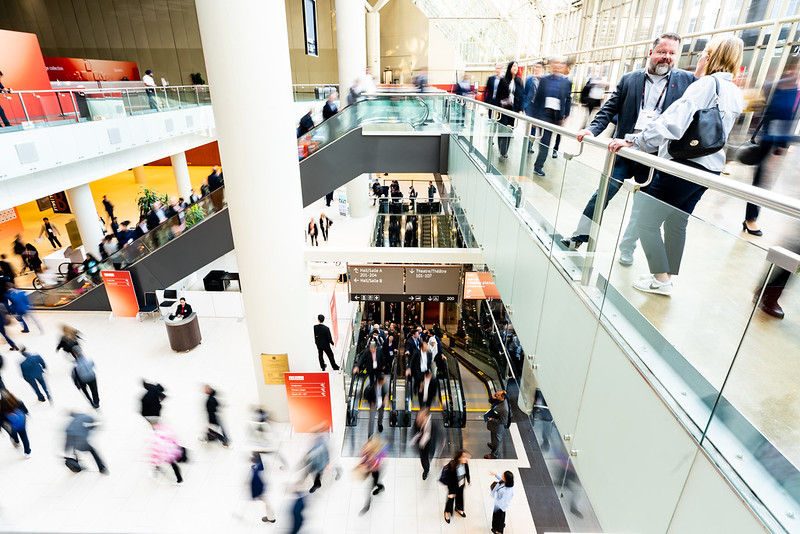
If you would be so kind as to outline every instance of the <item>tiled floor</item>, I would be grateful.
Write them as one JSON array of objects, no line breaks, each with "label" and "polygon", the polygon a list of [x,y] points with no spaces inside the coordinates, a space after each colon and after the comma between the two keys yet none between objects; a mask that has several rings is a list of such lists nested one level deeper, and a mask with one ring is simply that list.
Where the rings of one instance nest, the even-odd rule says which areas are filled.
[{"label": "tiled floor", "polygon": [[[186,355],[170,352],[163,322],[111,319],[104,313],[40,313],[45,333],[20,334],[18,326],[10,326],[10,335],[42,355],[48,364],[47,379],[55,400],[54,406],[39,404],[30,388],[22,381],[17,364],[19,356],[0,347],[5,358],[4,381],[30,408],[29,430],[33,454],[27,462],[4,438],[0,440],[0,470],[5,489],[0,495],[0,530],[7,532],[288,532],[291,527],[291,491],[299,480],[295,467],[310,444],[307,435],[291,435],[286,425],[279,425],[281,454],[291,467],[280,470],[271,455],[265,459],[270,499],[277,510],[278,522],[269,526],[261,522],[262,508],[246,502],[249,442],[246,430],[250,406],[255,402],[253,369],[246,341],[246,322],[229,319],[202,318],[203,344]],[[372,509],[364,518],[357,515],[366,495],[366,486],[350,474],[356,458],[335,458],[345,473],[338,482],[328,473],[321,490],[307,498],[305,533],[403,532],[485,532],[490,524],[489,470],[516,469],[514,460],[472,460],[473,483],[466,491],[466,520],[456,516],[448,526],[441,518],[446,493],[434,476],[423,482],[417,458],[387,459],[382,477],[387,491],[375,498]],[[69,409],[89,410],[89,406],[69,380],[70,364],[62,353],[54,354],[60,323],[67,321],[84,333],[87,354],[96,360],[101,401],[100,426],[92,441],[110,468],[110,476],[101,476],[89,457],[82,459],[87,471],[75,475],[67,470],[62,461],[63,433]],[[138,413],[142,378],[160,382],[166,389],[163,417],[189,449],[191,462],[183,467],[185,486],[172,486],[172,472],[153,479],[143,451],[149,427]],[[204,428],[204,398],[201,385],[207,381],[217,387],[223,407],[221,414],[234,443],[232,450],[199,443],[196,438]],[[527,503],[524,486],[520,485],[512,502],[506,532],[531,533],[536,531]],[[333,437],[334,449],[340,450],[342,437],[341,416],[335,408],[338,433]],[[233,513],[246,507],[246,519],[235,518]],[[339,391],[333,405],[343,406],[343,395]],[[333,385],[340,375],[332,374]],[[300,486],[311,486],[307,479]]]}]

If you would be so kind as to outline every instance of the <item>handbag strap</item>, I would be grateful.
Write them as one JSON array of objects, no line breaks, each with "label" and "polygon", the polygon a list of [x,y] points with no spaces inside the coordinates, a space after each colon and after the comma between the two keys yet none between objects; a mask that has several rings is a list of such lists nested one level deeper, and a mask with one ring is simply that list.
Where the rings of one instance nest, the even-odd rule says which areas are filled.
[{"label": "handbag strap", "polygon": [[750,143],[756,144],[756,143],[755,139],[763,124],[763,118],[762,118],[752,135],[750,139]]}]

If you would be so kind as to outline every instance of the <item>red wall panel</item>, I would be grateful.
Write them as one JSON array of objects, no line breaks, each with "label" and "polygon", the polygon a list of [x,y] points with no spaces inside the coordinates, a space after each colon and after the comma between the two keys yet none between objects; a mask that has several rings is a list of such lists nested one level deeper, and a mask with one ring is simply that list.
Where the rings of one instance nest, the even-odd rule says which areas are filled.
[{"label": "red wall panel", "polygon": [[123,77],[130,81],[140,81],[140,75],[136,62],[75,58],[65,58],[45,57],[44,60],[50,81],[123,81]]},{"label": "red wall panel", "polygon": [[[36,34],[0,30],[0,70],[4,75],[2,82],[4,86],[16,91],[45,90],[51,89],[50,83]],[[52,106],[58,107],[55,96],[44,96],[37,98],[31,95],[25,95],[24,102],[29,116],[41,116],[43,112],[43,103],[46,109]],[[11,121],[18,120],[24,120],[25,115],[21,104],[19,95],[9,94],[3,94],[0,102],[6,114]]]}]

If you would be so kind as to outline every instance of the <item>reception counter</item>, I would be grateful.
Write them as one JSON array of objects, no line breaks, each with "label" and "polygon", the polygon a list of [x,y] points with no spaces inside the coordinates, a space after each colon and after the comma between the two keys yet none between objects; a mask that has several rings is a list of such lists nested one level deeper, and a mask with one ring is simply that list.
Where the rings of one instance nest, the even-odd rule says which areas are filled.
[{"label": "reception counter", "polygon": [[199,327],[199,322],[196,313],[193,313],[184,319],[168,320],[165,321],[170,347],[177,352],[185,352],[192,349],[201,343],[201,333]]}]

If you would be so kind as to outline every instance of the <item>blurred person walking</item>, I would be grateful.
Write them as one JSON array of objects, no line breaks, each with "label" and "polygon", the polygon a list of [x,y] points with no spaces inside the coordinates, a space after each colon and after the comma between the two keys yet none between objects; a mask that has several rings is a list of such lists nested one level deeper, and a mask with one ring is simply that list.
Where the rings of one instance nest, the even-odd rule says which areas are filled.
[{"label": "blurred person walking", "polygon": [[488,104],[497,106],[499,101],[497,97],[497,93],[500,82],[503,78],[503,63],[496,63],[494,68],[495,74],[489,77],[484,88],[482,99],[483,102]]},{"label": "blurred person walking", "polygon": [[461,518],[466,517],[464,509],[464,490],[467,485],[471,485],[470,471],[468,462],[470,455],[464,450],[458,450],[450,461],[444,466],[440,479],[447,487],[448,491],[444,515],[445,522],[449,524],[454,510]]},{"label": "blurred person walking", "polygon": [[161,403],[166,397],[162,384],[151,384],[143,380],[142,383],[146,391],[145,395],[141,398],[141,414],[146,420],[152,424],[158,421],[160,417],[162,407]]},{"label": "blurred person walking", "polygon": [[438,425],[432,418],[430,411],[427,407],[421,407],[417,415],[414,425],[416,432],[411,441],[411,444],[416,446],[419,452],[422,469],[422,480],[426,480],[428,476],[430,468],[430,459],[433,453],[436,449],[439,441],[439,436],[441,432]]},{"label": "blurred person walking", "polygon": [[26,293],[16,288],[12,285],[9,285],[5,295],[7,302],[7,308],[10,314],[14,314],[23,327],[22,333],[27,333],[30,331],[25,320],[26,317],[35,324],[41,333],[45,333],[36,316],[31,311],[31,305]]},{"label": "blurred person walking", "polygon": [[326,371],[326,365],[323,357],[323,353],[326,355],[334,371],[338,371],[340,368],[335,361],[335,357],[331,348],[335,346],[330,330],[324,323],[325,317],[322,313],[317,316],[318,324],[314,325],[313,329],[315,345],[318,351],[318,360],[322,371]]},{"label": "blurred person walking", "polygon": [[[30,385],[36,395],[39,402],[45,402],[45,394],[48,401],[52,402],[52,398],[48,390],[44,375],[46,365],[42,357],[38,354],[28,352],[25,346],[21,346],[20,351],[24,359],[20,364],[23,379]],[[39,388],[40,384],[44,394]]]},{"label": "blurred person walking", "polygon": [[110,221],[113,221],[115,219],[114,214],[114,206],[111,202],[107,197],[107,195],[103,195],[102,199],[102,203],[106,212],[107,212]]},{"label": "blurred person walking", "polygon": [[76,345],[72,351],[75,365],[71,373],[72,380],[75,385],[84,395],[96,411],[100,405],[96,374],[94,369],[95,363],[87,357],[85,355],[80,347]]},{"label": "blurred person walking", "polygon": [[[500,80],[497,91],[496,96],[499,106],[508,111],[521,112],[523,108],[524,100],[524,85],[522,79],[517,75],[519,68],[516,61],[509,62],[504,77]],[[508,158],[508,149],[513,132],[512,130],[515,124],[515,119],[506,114],[502,114],[499,119],[499,123],[510,128],[508,134],[504,133],[498,138],[498,142],[501,158]]]},{"label": "blurred person walking", "polygon": [[495,459],[499,458],[500,450],[506,431],[510,415],[507,400],[506,390],[500,390],[493,395],[491,408],[484,414],[484,420],[491,435],[491,440],[487,444],[490,449],[490,453],[484,456],[485,459]]},{"label": "blurred person walking", "polygon": [[319,233],[317,224],[312,216],[307,226],[306,231],[307,240],[310,239],[312,246],[318,246],[318,235]]},{"label": "blurred person walking", "polygon": [[333,222],[324,212],[321,212],[319,220],[319,227],[322,233],[323,239],[326,243],[328,241],[329,229],[332,226]]},{"label": "blurred person walking", "polygon": [[80,338],[81,340],[80,332],[76,329],[66,324],[62,326],[62,335],[56,348],[56,352],[62,350],[74,356],[76,352],[76,348],[79,348]]},{"label": "blurred person walking", "polygon": [[378,372],[374,380],[371,379],[364,391],[363,398],[369,402],[368,436],[370,437],[374,434],[375,416],[377,411],[377,424],[378,432],[383,432],[383,418],[384,410],[389,392],[389,382],[383,372]]},{"label": "blurred person walking", "polygon": [[219,418],[217,412],[219,408],[219,403],[216,397],[216,390],[209,385],[205,385],[204,390],[207,397],[205,406],[207,414],[208,424],[205,435],[201,440],[206,442],[221,441],[223,448],[229,448],[229,439]]},{"label": "blurred person walking", "polygon": [[156,96],[156,84],[153,78],[153,71],[148,68],[145,72],[145,76],[142,77],[142,81],[146,87],[145,91],[147,95],[149,107],[152,110],[158,111],[159,108],[157,103]]},{"label": "blurred person walking", "polygon": [[24,403],[11,393],[11,392],[4,388],[0,392],[0,425],[8,432],[15,447],[19,447],[20,440],[22,441],[24,457],[29,460],[31,453],[31,449],[27,431],[27,420],[28,410]]},{"label": "blurred person walking", "polygon": [[[4,281],[13,283],[15,279],[15,272],[13,268],[7,260],[6,254],[0,254],[0,284]],[[1,280],[4,278],[6,280]]]},{"label": "blurred person walking", "polygon": [[314,128],[315,126],[312,116],[314,110],[311,107],[306,114],[301,117],[297,131],[297,136],[298,138],[302,136]]},{"label": "blurred person walking", "polygon": [[328,468],[330,464],[330,453],[328,443],[328,430],[319,430],[316,435],[313,443],[306,456],[306,466],[310,475],[314,476],[314,482],[308,493],[313,493],[321,487],[321,477]]},{"label": "blurred person walking", "polygon": [[338,94],[336,91],[332,91],[328,96],[325,104],[323,107],[322,112],[323,120],[327,120],[337,113],[339,111],[337,99],[338,99]]},{"label": "blurred person walking", "polygon": [[[5,329],[6,321],[11,319],[7,319],[8,315],[5,313],[5,309],[0,305],[0,334],[6,341],[9,344],[10,350],[15,351],[20,350],[16,344],[8,335]],[[0,284],[4,284],[4,282],[0,281]]]},{"label": "blurred person walking", "polygon": [[[767,169],[772,160],[771,155],[781,156],[786,153],[788,146],[795,138],[794,133],[798,108],[798,78],[797,74],[798,64],[786,66],[783,77],[777,82],[769,102],[764,111],[763,118],[757,129],[756,134],[760,129],[762,133],[757,161],[753,163],[757,166],[753,177],[752,186],[761,187],[768,184]],[[764,233],[759,229],[757,222],[761,207],[751,203],[747,203],[745,217],[742,226],[742,231],[755,236],[760,236]]]},{"label": "blurred person walking", "polygon": [[[523,105],[523,109],[526,115],[530,117],[534,117],[534,109],[533,104],[543,72],[544,68],[541,61],[537,61],[532,67],[532,74],[526,77],[524,89]],[[527,148],[529,153],[534,153],[535,136],[533,131]]]},{"label": "blurred person walking", "polygon": [[491,484],[491,495],[494,500],[491,531],[495,534],[503,534],[505,526],[505,516],[514,494],[514,477],[513,473],[509,471],[505,471],[501,476],[493,472],[489,473],[497,480]]},{"label": "blurred person walking", "polygon": [[170,465],[176,477],[176,485],[183,485],[183,478],[178,463],[185,455],[185,450],[178,444],[177,439],[172,429],[167,426],[160,423],[151,422],[153,432],[150,437],[147,452],[148,458],[153,468],[153,476],[156,477],[161,473],[161,466],[168,464]]},{"label": "blurred person walking", "polygon": [[[250,459],[249,489],[250,495],[250,501],[247,503],[260,501],[264,508],[265,514],[261,518],[261,522],[276,523],[275,515],[269,503],[266,489],[266,485],[262,476],[264,467],[260,452],[252,451]],[[248,516],[238,513],[236,515],[242,517]]]},{"label": "blurred person walking", "polygon": [[600,65],[596,65],[593,69],[592,74],[589,78],[584,89],[586,92],[585,104],[587,108],[587,116],[584,127],[585,129],[591,120],[594,109],[600,107],[609,83],[605,75],[605,71],[604,67]]},{"label": "blurred person walking", "polygon": [[381,438],[372,436],[368,440],[362,449],[360,456],[360,462],[356,467],[356,471],[362,479],[372,478],[372,482],[368,488],[367,499],[364,507],[360,510],[359,515],[363,515],[367,513],[371,507],[372,497],[377,495],[385,490],[385,486],[380,483],[380,467],[388,451],[388,445]]},{"label": "blurred person walking", "polygon": [[77,451],[85,452],[89,452],[92,456],[101,474],[108,474],[108,469],[97,452],[89,441],[89,437],[94,428],[100,424],[91,416],[87,414],[75,412],[70,412],[71,421],[66,428],[66,433],[65,454],[78,460]]},{"label": "blurred person walking", "polygon": [[[696,122],[693,118],[698,111],[705,108],[715,108],[720,119],[723,136],[727,138],[744,105],[741,91],[732,81],[741,64],[743,47],[742,40],[734,36],[720,36],[711,40],[699,60],[705,64],[698,69],[705,75],[688,87],[683,96],[640,132],[626,135],[624,139],[615,139],[609,145],[609,150],[614,153],[625,146],[647,151],[658,150],[659,157],[670,159],[691,167],[719,175],[725,166],[725,148],[706,155],[676,159],[670,154],[670,141],[681,140],[692,124]],[[701,185],[660,172],[650,185],[647,195],[636,195],[633,204],[640,203],[638,222],[640,240],[648,262],[650,274],[636,281],[633,285],[636,290],[667,296],[671,295],[673,288],[672,277],[679,272],[685,245],[686,233],[689,217],[707,188]]]},{"label": "blurred person walking", "polygon": [[[567,59],[562,56],[552,56],[547,63],[551,73],[540,79],[532,105],[533,117],[555,125],[562,125],[570,115],[572,83],[565,74],[567,70]],[[551,147],[552,131],[545,129],[539,143],[539,149],[533,166],[535,175],[544,176],[543,166]],[[556,154],[557,148],[554,143],[552,149]]]}]

